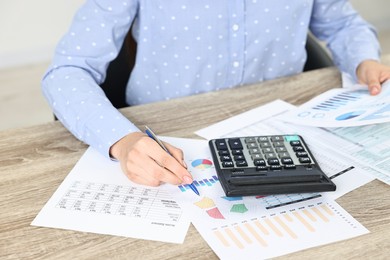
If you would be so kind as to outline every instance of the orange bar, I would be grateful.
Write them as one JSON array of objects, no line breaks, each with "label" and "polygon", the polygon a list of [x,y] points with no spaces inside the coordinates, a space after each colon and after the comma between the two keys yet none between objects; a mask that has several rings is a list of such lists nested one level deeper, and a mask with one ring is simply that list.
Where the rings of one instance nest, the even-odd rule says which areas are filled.
[{"label": "orange bar", "polygon": [[298,212],[293,212],[294,216],[310,231],[313,232],[316,230],[301,216]]},{"label": "orange bar", "polygon": [[241,227],[237,225],[237,226],[234,227],[235,229],[248,244],[251,244],[252,242],[252,241],[248,236],[242,229]]},{"label": "orange bar", "polygon": [[272,223],[270,219],[266,218],[268,219],[265,219],[265,221],[271,228],[276,234],[277,236],[282,237],[283,235],[277,227]]},{"label": "orange bar", "polygon": [[261,237],[256,231],[249,223],[245,223],[244,225],[249,231],[256,239],[262,246],[267,247],[267,245],[266,241],[262,238]]},{"label": "orange bar", "polygon": [[269,233],[267,229],[257,220],[253,222],[255,223],[255,225],[264,233],[262,234],[269,235]]},{"label": "orange bar", "polygon": [[243,244],[239,241],[232,231],[228,228],[225,228],[225,231],[227,234],[236,245],[239,249],[243,249],[244,248]]},{"label": "orange bar", "polygon": [[278,224],[282,226],[282,227],[292,238],[297,239],[297,235],[281,220],[279,216],[275,216],[274,218]]},{"label": "orange bar", "polygon": [[316,208],[312,208],[313,211],[325,222],[329,222],[329,219],[327,218],[326,217],[319,209],[315,207]]},{"label": "orange bar", "polygon": [[216,236],[222,243],[225,247],[230,247],[230,244],[229,243],[221,233],[218,229],[217,231],[214,231],[214,233]]},{"label": "orange bar", "polygon": [[315,217],[306,209],[302,210],[302,211],[310,220],[314,222],[317,221]]},{"label": "orange bar", "polygon": [[291,216],[287,213],[283,214],[284,216],[287,221],[292,222],[293,220]]}]

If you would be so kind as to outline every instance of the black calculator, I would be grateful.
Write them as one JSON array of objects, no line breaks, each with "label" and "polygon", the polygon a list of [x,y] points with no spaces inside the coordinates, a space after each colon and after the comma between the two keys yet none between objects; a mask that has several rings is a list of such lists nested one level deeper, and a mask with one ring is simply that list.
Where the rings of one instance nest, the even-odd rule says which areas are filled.
[{"label": "black calculator", "polygon": [[316,161],[302,137],[299,135],[279,135],[255,136],[215,139],[208,141],[214,162],[218,177],[226,195],[231,196],[262,195],[294,193],[336,191],[336,186],[323,172]]}]

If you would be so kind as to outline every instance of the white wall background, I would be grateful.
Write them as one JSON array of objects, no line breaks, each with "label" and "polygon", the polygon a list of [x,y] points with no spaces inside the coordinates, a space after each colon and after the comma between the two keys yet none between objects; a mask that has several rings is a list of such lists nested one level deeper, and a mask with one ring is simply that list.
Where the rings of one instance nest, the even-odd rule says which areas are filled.
[{"label": "white wall background", "polygon": [[[42,62],[46,62],[51,59],[55,46],[68,27],[76,10],[86,0],[0,0],[0,69],[3,68]],[[390,0],[350,0],[355,8],[359,10],[364,18],[365,18],[377,27],[379,31],[384,30],[390,30]]]},{"label": "white wall background", "polygon": [[349,0],[352,4],[366,20],[373,24],[379,31],[386,31],[390,30],[390,0]]},{"label": "white wall background", "polygon": [[69,26],[75,12],[85,0],[0,0],[0,68],[10,67],[46,61],[51,59],[54,49],[57,43]]}]

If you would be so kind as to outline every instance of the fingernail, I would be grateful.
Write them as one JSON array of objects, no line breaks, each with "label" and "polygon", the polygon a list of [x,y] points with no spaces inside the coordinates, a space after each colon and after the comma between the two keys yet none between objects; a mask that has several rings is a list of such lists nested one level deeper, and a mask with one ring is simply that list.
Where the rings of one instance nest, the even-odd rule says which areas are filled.
[{"label": "fingernail", "polygon": [[379,92],[379,88],[376,86],[375,86],[371,88],[371,94],[375,94],[374,95],[378,93]]},{"label": "fingernail", "polygon": [[183,176],[183,179],[186,184],[191,184],[193,182],[192,178],[191,178],[188,176]]}]

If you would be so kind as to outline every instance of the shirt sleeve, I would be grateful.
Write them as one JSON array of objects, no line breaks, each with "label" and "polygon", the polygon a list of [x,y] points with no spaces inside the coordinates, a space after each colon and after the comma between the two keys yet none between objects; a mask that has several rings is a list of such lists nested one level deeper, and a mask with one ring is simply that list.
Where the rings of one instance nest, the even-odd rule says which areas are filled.
[{"label": "shirt sleeve", "polygon": [[68,31],[57,46],[53,59],[53,63],[48,69],[42,81],[42,91],[59,120],[79,139],[90,145],[108,157],[110,146],[129,133],[139,131],[137,127],[121,114],[108,100],[99,85],[104,81],[108,65],[117,55],[134,18],[137,7],[136,1],[128,0],[117,1],[105,0],[87,0],[83,6],[78,10]]},{"label": "shirt sleeve", "polygon": [[335,64],[340,70],[349,73],[357,81],[356,70],[361,62],[368,59],[380,61],[380,48],[375,29],[360,16],[347,0],[316,0],[314,3],[310,29],[319,39],[325,41],[332,54]]}]

